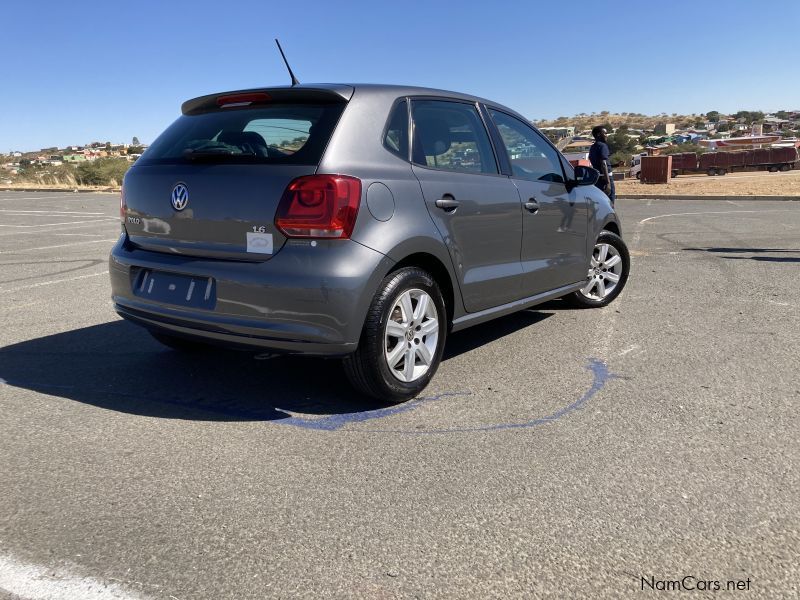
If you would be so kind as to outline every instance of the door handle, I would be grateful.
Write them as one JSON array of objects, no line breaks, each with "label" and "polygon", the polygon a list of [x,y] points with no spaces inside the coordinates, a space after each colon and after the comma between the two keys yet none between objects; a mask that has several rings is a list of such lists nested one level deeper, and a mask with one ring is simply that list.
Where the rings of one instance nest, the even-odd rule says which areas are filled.
[{"label": "door handle", "polygon": [[436,200],[435,204],[437,207],[449,212],[454,210],[458,207],[460,203],[451,196],[446,195],[440,199]]},{"label": "door handle", "polygon": [[524,204],[525,209],[534,214],[538,211],[539,207],[538,203],[534,198],[530,198],[529,201]]}]

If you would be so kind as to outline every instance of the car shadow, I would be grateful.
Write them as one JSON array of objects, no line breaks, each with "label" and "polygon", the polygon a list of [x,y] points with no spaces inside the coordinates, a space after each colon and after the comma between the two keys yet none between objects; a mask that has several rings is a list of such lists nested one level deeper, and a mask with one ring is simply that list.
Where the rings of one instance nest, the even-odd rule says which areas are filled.
[{"label": "car shadow", "polygon": [[[719,256],[727,260],[750,260],[760,262],[789,263],[800,263],[800,256],[795,257],[783,256],[764,256],[764,254],[782,254],[787,253],[796,254],[800,254],[800,249],[766,248],[747,248],[725,247],[708,247],[706,248],[684,248],[685,251],[702,252],[708,252],[714,254],[732,254],[732,256]],[[756,256],[740,256],[736,254],[753,254]]]},{"label": "car shadow", "polygon": [[[50,335],[0,348],[0,384],[65,398],[110,410],[150,417],[208,421],[270,421],[292,418],[292,413],[311,415],[342,415],[375,410],[386,406],[353,391],[347,383],[339,361],[319,358],[250,353],[217,348],[191,353],[173,351],[156,342],[145,330],[122,320]],[[524,311],[451,335],[446,347],[444,361],[541,321],[551,315],[542,312]]]}]

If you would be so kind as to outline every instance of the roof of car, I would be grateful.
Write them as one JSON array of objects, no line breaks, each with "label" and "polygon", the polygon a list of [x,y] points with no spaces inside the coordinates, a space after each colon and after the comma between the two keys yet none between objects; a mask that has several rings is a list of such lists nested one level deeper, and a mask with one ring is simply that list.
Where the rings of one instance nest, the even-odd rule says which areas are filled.
[{"label": "roof of car", "polygon": [[300,92],[305,92],[310,94],[337,95],[345,100],[349,100],[355,92],[380,95],[391,95],[395,97],[408,96],[438,96],[463,100],[471,102],[479,102],[497,106],[503,106],[496,102],[476,96],[442,89],[413,86],[378,84],[348,83],[350,84],[320,83],[318,84],[300,84],[293,86],[276,86],[219,92],[195,98],[184,102],[182,106],[182,112],[186,114],[209,108],[214,105],[218,97],[262,92],[269,93],[274,96],[286,96]]}]

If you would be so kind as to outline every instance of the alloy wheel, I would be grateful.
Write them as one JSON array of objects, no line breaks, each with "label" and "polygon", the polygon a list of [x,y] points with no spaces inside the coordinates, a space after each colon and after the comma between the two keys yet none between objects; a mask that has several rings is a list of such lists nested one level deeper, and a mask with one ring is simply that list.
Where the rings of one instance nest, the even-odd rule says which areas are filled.
[{"label": "alloy wheel", "polygon": [[439,334],[439,323],[437,311],[434,301],[425,291],[418,289],[411,289],[403,292],[395,301],[386,324],[384,336],[384,353],[387,364],[394,377],[403,382],[410,383],[422,377],[429,369],[436,353]]},{"label": "alloy wheel", "polygon": [[594,249],[589,268],[587,283],[581,290],[582,295],[592,300],[602,301],[615,290],[620,280],[623,270],[623,262],[619,252],[613,245],[606,243],[598,243]]}]

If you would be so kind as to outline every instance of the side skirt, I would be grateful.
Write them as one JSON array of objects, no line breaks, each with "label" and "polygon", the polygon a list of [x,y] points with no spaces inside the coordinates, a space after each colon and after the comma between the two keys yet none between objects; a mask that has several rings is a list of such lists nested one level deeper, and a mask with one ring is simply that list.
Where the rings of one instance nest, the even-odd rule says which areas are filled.
[{"label": "side skirt", "polygon": [[559,298],[573,292],[580,290],[585,284],[585,282],[578,282],[549,291],[485,310],[465,315],[458,318],[453,321],[452,331],[455,332],[493,319],[502,316],[540,304],[549,300]]}]

